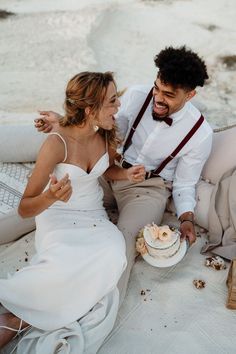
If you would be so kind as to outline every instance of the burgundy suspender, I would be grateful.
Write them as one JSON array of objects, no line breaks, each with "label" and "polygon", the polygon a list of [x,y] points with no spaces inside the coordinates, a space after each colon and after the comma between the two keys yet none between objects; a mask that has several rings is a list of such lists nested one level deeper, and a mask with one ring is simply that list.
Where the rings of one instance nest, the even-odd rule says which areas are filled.
[{"label": "burgundy suspender", "polygon": [[204,120],[204,117],[201,115],[199,119],[191,129],[180,143],[175,149],[156,169],[149,172],[149,176],[147,177],[155,177],[159,175],[159,174],[164,168],[178,153],[185,145],[190,139],[198,129],[200,127]]},{"label": "burgundy suspender", "polygon": [[[204,117],[201,115],[199,119],[183,139],[180,143],[170,155],[154,170],[148,172],[147,174],[147,178],[153,177],[157,177],[164,168],[178,153],[186,144],[195,133],[204,121]],[[143,105],[140,110],[132,126],[124,145],[123,151],[123,155],[126,150],[127,150],[131,143],[132,137],[147,107],[151,100],[153,93],[153,87],[148,94]]]},{"label": "burgundy suspender", "polygon": [[125,142],[123,149],[123,155],[128,148],[130,146],[132,137],[140,121],[150,102],[152,97],[153,97],[153,89],[152,87],[146,98],[144,103],[139,112],[131,128],[128,136]]}]

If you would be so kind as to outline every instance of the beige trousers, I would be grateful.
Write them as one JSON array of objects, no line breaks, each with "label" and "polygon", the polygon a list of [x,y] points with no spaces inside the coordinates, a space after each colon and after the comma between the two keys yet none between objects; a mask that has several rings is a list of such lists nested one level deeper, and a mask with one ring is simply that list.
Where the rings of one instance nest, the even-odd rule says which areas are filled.
[{"label": "beige trousers", "polygon": [[159,177],[146,180],[140,183],[132,183],[128,181],[115,181],[108,184],[104,179],[100,180],[104,190],[104,206],[108,209],[114,206],[115,201],[118,208],[119,216],[117,225],[125,237],[126,244],[127,266],[119,282],[118,286],[120,293],[120,302],[123,301],[126,291],[130,274],[136,255],[135,244],[135,240],[139,230],[148,223],[154,222],[160,224],[162,220],[168,198],[171,194],[167,188],[163,179]]}]

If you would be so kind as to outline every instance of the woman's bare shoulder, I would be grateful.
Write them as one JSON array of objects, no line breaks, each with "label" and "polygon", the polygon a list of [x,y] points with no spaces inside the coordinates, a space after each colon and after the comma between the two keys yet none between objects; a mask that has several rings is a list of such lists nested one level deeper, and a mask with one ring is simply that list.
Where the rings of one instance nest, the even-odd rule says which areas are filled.
[{"label": "woman's bare shoulder", "polygon": [[48,134],[48,135],[41,147],[39,151],[38,158],[42,158],[51,159],[55,161],[56,163],[60,162],[64,159],[65,153],[65,143],[63,137],[62,138],[60,133],[55,132]]}]

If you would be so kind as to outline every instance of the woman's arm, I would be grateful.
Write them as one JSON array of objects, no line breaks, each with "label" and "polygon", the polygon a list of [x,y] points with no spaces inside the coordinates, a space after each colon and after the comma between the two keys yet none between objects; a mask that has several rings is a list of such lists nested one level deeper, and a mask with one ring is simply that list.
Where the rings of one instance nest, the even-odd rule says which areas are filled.
[{"label": "woman's arm", "polygon": [[[36,164],[25,190],[18,208],[19,214],[23,217],[31,217],[39,214],[46,209],[56,201],[59,200],[66,202],[68,201],[72,192],[71,184],[67,173],[62,179],[58,181],[55,176],[51,175],[55,167],[55,165],[63,160],[65,152],[63,143],[59,137],[55,135],[51,135],[46,140],[40,149]],[[48,189],[44,190],[49,181],[50,179],[50,184]]]},{"label": "woman's arm", "polygon": [[115,164],[115,158],[118,154],[113,150],[109,149],[110,167],[105,171],[104,175],[106,179],[111,180],[128,180],[131,182],[142,182],[145,178],[146,171],[143,165],[136,165],[127,169],[125,169]]}]

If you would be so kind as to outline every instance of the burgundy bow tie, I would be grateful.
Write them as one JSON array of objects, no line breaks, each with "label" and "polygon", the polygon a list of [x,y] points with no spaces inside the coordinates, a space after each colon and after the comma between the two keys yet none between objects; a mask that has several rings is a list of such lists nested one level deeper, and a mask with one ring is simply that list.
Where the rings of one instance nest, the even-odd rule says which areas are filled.
[{"label": "burgundy bow tie", "polygon": [[152,115],[154,120],[157,121],[161,121],[161,122],[163,121],[170,126],[172,125],[173,121],[173,119],[169,117],[161,117],[157,116],[153,111]]}]

